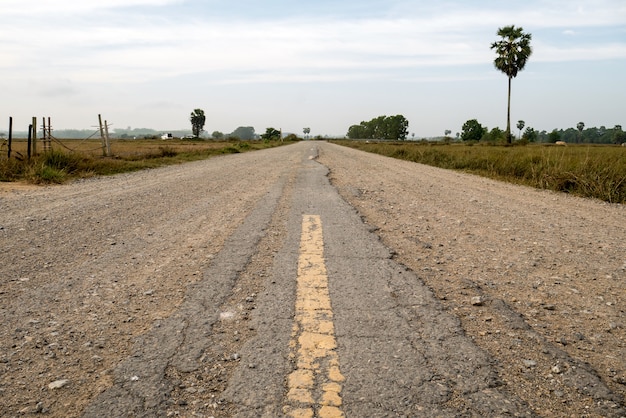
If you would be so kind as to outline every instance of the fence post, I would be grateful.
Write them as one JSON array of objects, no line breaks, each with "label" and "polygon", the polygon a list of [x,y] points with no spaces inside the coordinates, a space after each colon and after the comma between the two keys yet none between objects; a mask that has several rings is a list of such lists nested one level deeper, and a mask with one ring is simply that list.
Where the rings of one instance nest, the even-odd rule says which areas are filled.
[{"label": "fence post", "polygon": [[8,154],[7,158],[9,158],[11,157],[12,145],[12,129],[13,121],[12,117],[9,117],[9,124],[8,143]]},{"label": "fence post", "polygon": [[108,129],[108,124],[106,120],[105,120],[104,124],[105,134],[106,146],[107,156],[111,156],[112,155],[111,151],[111,147],[109,134]]},{"label": "fence post", "polygon": [[106,145],[103,127],[101,115],[99,114],[98,113],[99,127],[102,144],[102,146],[103,156],[107,156],[106,151]]},{"label": "fence post", "polygon": [[27,158],[30,162],[31,157],[31,153],[32,137],[33,125],[31,124],[28,129],[28,133],[27,152]]},{"label": "fence post", "polygon": [[37,119],[36,117],[32,117],[33,136],[32,139],[32,154],[35,155],[37,154]]},{"label": "fence post", "polygon": [[51,145],[52,137],[51,119],[52,118],[48,117],[48,122],[47,139],[47,143],[44,148],[48,151],[51,151],[52,149]]}]

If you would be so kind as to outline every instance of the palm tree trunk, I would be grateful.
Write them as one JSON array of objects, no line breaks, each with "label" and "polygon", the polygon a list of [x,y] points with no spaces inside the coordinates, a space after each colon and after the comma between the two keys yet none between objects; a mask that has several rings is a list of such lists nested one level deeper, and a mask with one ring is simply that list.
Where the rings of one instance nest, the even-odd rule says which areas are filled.
[{"label": "palm tree trunk", "polygon": [[510,128],[510,113],[511,91],[511,78],[509,75],[508,80],[508,93],[507,114],[507,124],[506,131],[507,143],[511,144],[512,140]]}]

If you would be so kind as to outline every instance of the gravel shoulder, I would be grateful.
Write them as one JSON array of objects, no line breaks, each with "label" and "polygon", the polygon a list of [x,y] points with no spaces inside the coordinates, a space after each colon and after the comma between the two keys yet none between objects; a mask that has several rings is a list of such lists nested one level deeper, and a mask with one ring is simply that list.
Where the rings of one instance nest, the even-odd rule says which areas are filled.
[{"label": "gravel shoulder", "polygon": [[626,399],[626,304],[624,287],[626,280],[626,207],[508,184],[474,176],[368,154],[331,144],[323,144],[318,161],[330,168],[330,178],[341,194],[377,232],[385,244],[396,252],[395,259],[415,271],[441,301],[446,310],[459,318],[466,333],[496,360],[500,377],[510,390],[530,405],[537,414],[544,416],[622,416]]},{"label": "gravel shoulder", "polygon": [[116,366],[131,355],[137,338],[170,317],[183,303],[187,289],[200,280],[229,237],[274,184],[298,162],[298,156],[285,148],[228,156],[125,175],[93,179],[55,187],[22,187],[0,193],[0,238],[3,250],[0,256],[0,416],[8,417],[43,411],[51,416],[80,416],[85,406],[114,383]]}]

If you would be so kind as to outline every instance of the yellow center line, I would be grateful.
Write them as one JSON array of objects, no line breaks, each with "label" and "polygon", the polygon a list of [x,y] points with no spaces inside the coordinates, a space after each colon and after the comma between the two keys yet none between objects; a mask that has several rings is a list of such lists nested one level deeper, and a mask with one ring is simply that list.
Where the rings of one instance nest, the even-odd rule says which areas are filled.
[{"label": "yellow center line", "polygon": [[334,418],[343,417],[341,393],[344,378],[339,369],[339,360],[336,350],[337,345],[334,333],[333,315],[328,288],[328,279],[324,260],[322,226],[320,215],[303,215],[301,241],[299,251],[296,304],[295,309],[295,319],[291,342],[292,356],[295,360],[296,368],[287,378],[287,400],[283,411],[292,418],[311,418],[317,416],[321,418]]}]

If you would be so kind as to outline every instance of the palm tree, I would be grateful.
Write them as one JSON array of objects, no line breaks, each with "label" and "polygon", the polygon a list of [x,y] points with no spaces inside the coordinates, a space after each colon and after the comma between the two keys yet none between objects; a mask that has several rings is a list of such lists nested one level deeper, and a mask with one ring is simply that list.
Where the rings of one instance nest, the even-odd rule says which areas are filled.
[{"label": "palm tree", "polygon": [[194,137],[198,138],[202,132],[206,121],[206,117],[204,111],[201,109],[194,109],[190,116],[190,120],[192,127],[192,132]]},{"label": "palm tree", "polygon": [[510,121],[510,112],[511,82],[512,78],[516,77],[519,71],[523,70],[532,51],[530,44],[532,35],[524,33],[522,27],[517,28],[513,25],[499,28],[497,34],[502,39],[493,43],[490,48],[496,50],[497,56],[494,61],[494,66],[508,76],[508,93],[507,116],[507,126],[506,131],[507,141],[511,144]]},{"label": "palm tree", "polygon": [[579,132],[578,138],[577,142],[582,142],[582,130],[583,132],[585,125],[582,121],[577,124],[577,128]]},{"label": "palm tree", "polygon": [[521,131],[524,127],[525,125],[525,121],[521,120],[519,120],[517,124],[517,127],[519,131],[519,137],[521,140]]}]

